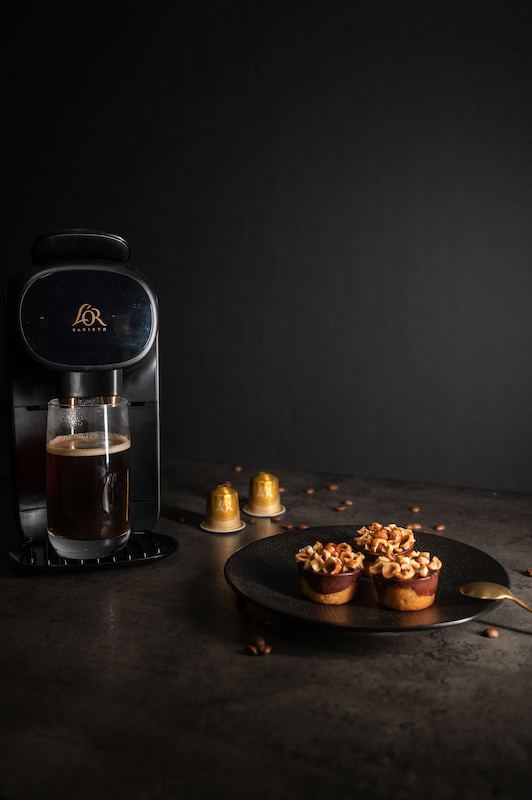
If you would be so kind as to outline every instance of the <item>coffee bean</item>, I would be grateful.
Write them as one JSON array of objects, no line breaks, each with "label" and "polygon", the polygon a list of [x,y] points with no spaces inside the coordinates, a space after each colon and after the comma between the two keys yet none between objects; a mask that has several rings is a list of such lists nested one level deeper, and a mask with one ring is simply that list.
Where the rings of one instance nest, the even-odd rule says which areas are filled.
[{"label": "coffee bean", "polygon": [[271,521],[276,522],[277,522],[281,521],[281,517],[277,516],[273,516],[275,517],[271,517]]},{"label": "coffee bean", "polygon": [[305,491],[305,492],[307,495],[311,495],[313,494],[315,490],[312,488],[307,488]]},{"label": "coffee bean", "polygon": [[256,647],[248,644],[245,648],[245,653],[249,655],[257,655],[258,651]]},{"label": "coffee bean", "polygon": [[353,505],[353,501],[351,500],[345,500],[344,499],[343,504],[347,506],[351,506]]},{"label": "coffee bean", "polygon": [[281,486],[280,486],[278,490],[281,494],[285,492],[285,488]]},{"label": "coffee bean", "polygon": [[271,653],[272,649],[272,648],[270,645],[266,645],[260,649],[260,654],[263,655],[268,655]]},{"label": "coffee bean", "polygon": [[412,525],[412,529],[415,530],[421,530],[422,526],[422,525],[418,523],[415,523]]},{"label": "coffee bean", "polygon": [[341,512],[346,510],[346,506],[344,505],[340,505],[335,508],[336,511]]},{"label": "coffee bean", "polygon": [[235,466],[234,469],[235,472],[242,472],[242,466]]},{"label": "coffee bean", "polygon": [[492,627],[488,628],[484,631],[485,636],[489,638],[495,638],[499,637],[499,633],[497,629]]},{"label": "coffee bean", "polygon": [[231,481],[225,480],[227,481],[223,481],[220,485],[228,487],[231,487],[232,485]]},{"label": "coffee bean", "polygon": [[532,568],[527,568],[526,570],[526,574],[531,577],[532,577]]},{"label": "coffee bean", "polygon": [[445,530],[445,525],[441,524],[440,524],[434,527],[436,531],[441,531]]},{"label": "coffee bean", "polygon": [[328,486],[328,488],[330,491],[334,491],[338,490],[339,486],[335,484],[332,484]]},{"label": "coffee bean", "polygon": [[250,524],[254,524],[258,521],[257,520],[256,518],[252,518],[249,520]]},{"label": "coffee bean", "polygon": [[263,637],[257,634],[256,634],[252,636],[250,640],[250,644],[256,647],[260,647],[265,645],[265,641]]},{"label": "coffee bean", "polygon": [[415,524],[407,524],[405,527],[410,530],[413,530],[415,526],[413,525]]},{"label": "coffee bean", "polygon": [[308,529],[308,525],[304,524],[302,524],[297,527],[300,529]]},{"label": "coffee bean", "polygon": [[292,523],[285,523],[283,526],[284,529],[287,530],[292,530],[294,526],[293,525]]},{"label": "coffee bean", "polygon": [[420,507],[416,506],[415,506],[410,509],[410,510],[415,513],[418,513],[420,511]]}]

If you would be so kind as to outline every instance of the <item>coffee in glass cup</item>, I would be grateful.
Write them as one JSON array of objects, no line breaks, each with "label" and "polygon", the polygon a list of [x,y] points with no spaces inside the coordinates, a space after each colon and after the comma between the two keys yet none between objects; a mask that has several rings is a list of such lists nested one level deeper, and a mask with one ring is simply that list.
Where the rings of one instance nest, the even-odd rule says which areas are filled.
[{"label": "coffee in glass cup", "polygon": [[63,557],[81,560],[105,557],[119,550],[126,545],[131,532],[130,513],[130,443],[127,399],[120,398],[104,404],[97,398],[79,399],[73,406],[55,399],[48,403],[46,458],[46,484],[48,536],[54,550]]}]

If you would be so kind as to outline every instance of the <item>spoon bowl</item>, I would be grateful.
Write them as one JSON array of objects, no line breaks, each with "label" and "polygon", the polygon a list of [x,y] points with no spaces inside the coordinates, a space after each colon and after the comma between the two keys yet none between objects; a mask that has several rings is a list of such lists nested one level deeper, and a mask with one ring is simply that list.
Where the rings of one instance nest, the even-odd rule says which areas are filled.
[{"label": "spoon bowl", "polygon": [[488,582],[473,582],[460,587],[460,591],[463,595],[479,599],[494,600],[499,600],[507,598],[513,600],[527,610],[532,612],[532,608],[519,599],[511,592],[509,588],[499,584]]}]

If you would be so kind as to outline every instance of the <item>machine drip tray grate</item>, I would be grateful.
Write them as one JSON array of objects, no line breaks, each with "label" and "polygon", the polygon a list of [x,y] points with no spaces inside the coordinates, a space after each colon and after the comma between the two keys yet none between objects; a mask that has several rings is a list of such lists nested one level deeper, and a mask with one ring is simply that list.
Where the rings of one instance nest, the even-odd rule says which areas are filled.
[{"label": "machine drip tray grate", "polygon": [[59,556],[52,547],[48,539],[30,540],[11,549],[8,554],[9,558],[17,567],[30,571],[70,571],[140,565],[156,561],[171,555],[179,546],[179,541],[168,535],[147,531],[131,535],[125,547],[117,553],[103,558],[80,560],[69,559]]}]

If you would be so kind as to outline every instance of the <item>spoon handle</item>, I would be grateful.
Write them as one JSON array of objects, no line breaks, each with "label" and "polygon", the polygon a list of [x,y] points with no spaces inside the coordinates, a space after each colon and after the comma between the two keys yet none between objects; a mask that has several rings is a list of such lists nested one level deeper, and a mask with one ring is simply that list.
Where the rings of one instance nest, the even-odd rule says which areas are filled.
[{"label": "spoon handle", "polygon": [[522,601],[518,598],[513,595],[512,594],[511,599],[512,599],[528,611],[532,613],[532,607],[529,606]]}]

